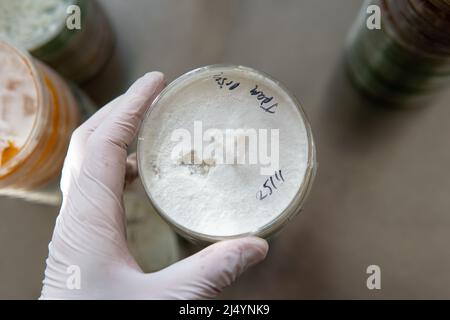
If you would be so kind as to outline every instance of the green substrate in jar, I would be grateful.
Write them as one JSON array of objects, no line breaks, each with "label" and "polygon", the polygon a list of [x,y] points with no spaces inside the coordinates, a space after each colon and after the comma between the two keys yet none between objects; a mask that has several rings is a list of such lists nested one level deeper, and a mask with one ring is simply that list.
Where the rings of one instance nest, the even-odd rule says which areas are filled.
[{"label": "green substrate in jar", "polygon": [[[444,37],[441,29],[437,31],[436,25],[430,23],[413,8],[414,1],[399,0],[395,1],[367,1],[350,37],[350,43],[347,49],[347,57],[348,67],[352,80],[362,92],[377,100],[407,106],[411,105],[422,104],[427,101],[450,83],[450,50],[447,42],[450,32]],[[379,5],[381,9],[381,29],[370,29],[366,27],[366,9],[369,4]],[[440,25],[448,28],[450,24],[446,24],[448,16],[442,15]],[[434,37],[435,42],[434,46],[429,46],[429,40]],[[438,19],[434,19],[435,24]]]}]

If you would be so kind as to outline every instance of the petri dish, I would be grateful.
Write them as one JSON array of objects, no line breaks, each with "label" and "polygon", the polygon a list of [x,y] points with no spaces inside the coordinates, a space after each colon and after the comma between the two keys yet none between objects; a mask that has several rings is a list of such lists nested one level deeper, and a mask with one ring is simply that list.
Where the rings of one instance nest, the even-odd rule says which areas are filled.
[{"label": "petri dish", "polygon": [[144,118],[139,134],[137,151],[140,178],[155,210],[181,235],[195,242],[204,243],[251,235],[267,238],[275,233],[300,211],[311,187],[316,171],[316,152],[309,122],[297,99],[279,82],[267,74],[247,67],[231,65],[214,65],[200,68],[186,73],[167,86],[155,100]]}]

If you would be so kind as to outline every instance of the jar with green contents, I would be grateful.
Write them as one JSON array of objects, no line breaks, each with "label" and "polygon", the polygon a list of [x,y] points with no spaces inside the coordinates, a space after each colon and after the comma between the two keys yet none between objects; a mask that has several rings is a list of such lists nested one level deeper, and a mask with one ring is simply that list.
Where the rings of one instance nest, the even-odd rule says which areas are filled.
[{"label": "jar with green contents", "polygon": [[[32,0],[0,0],[0,38],[28,51],[35,57],[51,66],[61,74],[67,78],[77,82],[83,82],[93,77],[106,63],[112,54],[113,40],[112,32],[106,16],[96,0],[42,0],[38,1]],[[78,13],[80,25],[68,27],[67,22]]]},{"label": "jar with green contents", "polygon": [[[361,91],[371,97],[383,102],[406,106],[413,106],[427,104],[436,94],[449,86],[450,82],[450,1],[446,0],[373,0],[365,2],[358,19],[351,33],[347,50],[347,59],[349,72],[354,83]],[[381,16],[381,29],[368,29],[366,21],[370,15],[367,11],[368,5],[376,5],[380,8]]]}]

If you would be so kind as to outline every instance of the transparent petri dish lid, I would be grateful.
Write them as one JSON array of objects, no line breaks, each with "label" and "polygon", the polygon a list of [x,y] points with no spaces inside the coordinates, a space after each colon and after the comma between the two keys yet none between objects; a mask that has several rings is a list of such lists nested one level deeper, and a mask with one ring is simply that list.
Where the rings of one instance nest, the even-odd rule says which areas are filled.
[{"label": "transparent petri dish lid", "polygon": [[204,243],[251,235],[268,237],[276,232],[300,211],[311,187],[316,169],[315,147],[309,122],[297,99],[279,82],[267,74],[247,67],[230,65],[212,65],[193,70],[181,76],[167,86],[155,100],[145,116],[139,134],[137,149],[139,173],[145,189],[156,211],[183,236],[194,241]]}]

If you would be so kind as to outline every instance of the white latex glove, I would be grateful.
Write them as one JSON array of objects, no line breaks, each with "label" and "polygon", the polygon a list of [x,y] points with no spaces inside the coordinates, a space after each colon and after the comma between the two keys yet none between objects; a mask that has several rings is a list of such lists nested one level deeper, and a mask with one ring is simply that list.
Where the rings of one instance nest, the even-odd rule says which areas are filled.
[{"label": "white latex glove", "polygon": [[[268,248],[266,241],[252,237],[220,242],[210,246],[198,253],[163,270],[152,274],[144,274],[130,253],[127,246],[124,208],[122,198],[126,178],[136,176],[135,160],[127,159],[127,147],[134,139],[142,118],[149,105],[164,86],[164,76],[157,72],[152,72],[139,79],[125,94],[119,97],[100,110],[74,132],[64,166],[61,183],[63,202],[49,247],[49,253],[41,297],[43,299],[199,299],[215,297],[249,267],[259,262],[265,258]],[[80,289],[76,279],[79,270]]]}]

